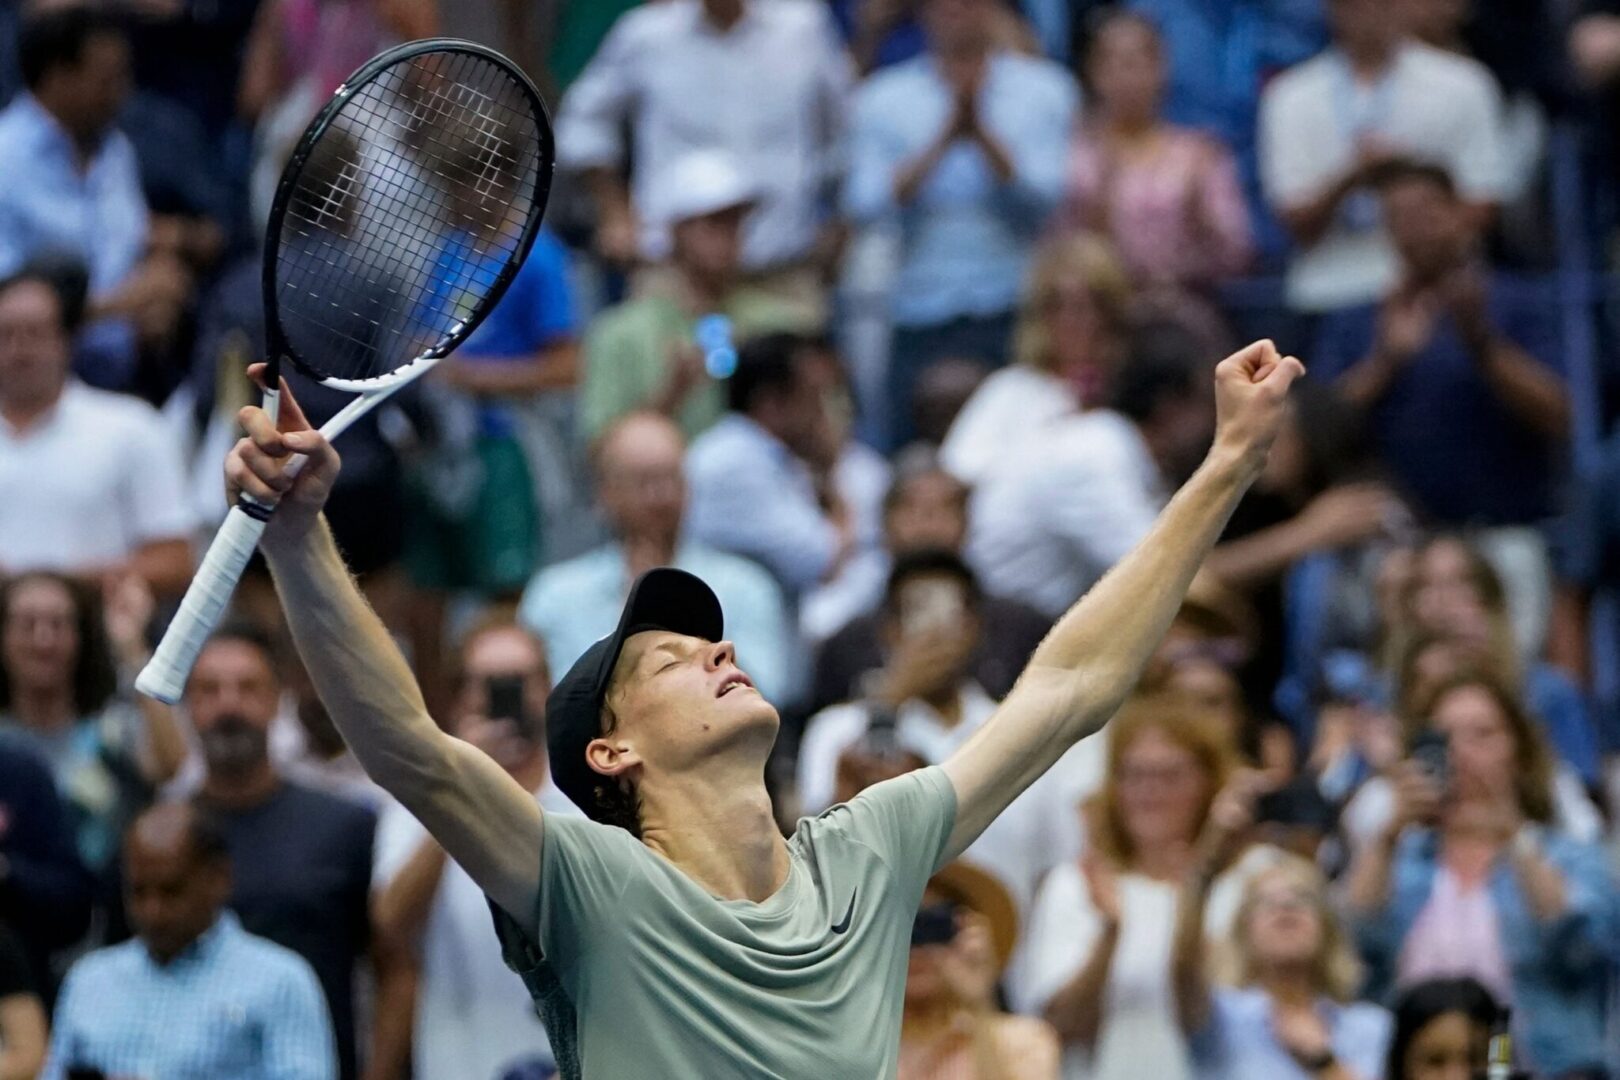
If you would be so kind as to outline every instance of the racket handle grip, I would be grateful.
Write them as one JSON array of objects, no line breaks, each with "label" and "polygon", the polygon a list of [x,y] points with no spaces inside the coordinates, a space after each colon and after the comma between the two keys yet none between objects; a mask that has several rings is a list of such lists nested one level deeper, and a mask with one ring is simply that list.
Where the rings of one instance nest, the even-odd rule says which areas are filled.
[{"label": "racket handle grip", "polygon": [[158,648],[135,681],[137,691],[168,704],[175,704],[182,696],[192,668],[205,642],[218,626],[238,582],[268,522],[250,515],[239,506],[233,506],[210,546]]}]

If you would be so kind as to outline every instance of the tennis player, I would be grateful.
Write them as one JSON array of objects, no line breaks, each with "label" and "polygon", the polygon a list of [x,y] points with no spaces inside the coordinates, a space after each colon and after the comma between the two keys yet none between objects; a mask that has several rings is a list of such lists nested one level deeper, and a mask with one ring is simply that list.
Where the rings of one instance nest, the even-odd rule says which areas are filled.
[{"label": "tennis player", "polygon": [[[547,736],[554,779],[588,817],[543,814],[535,799],[482,752],[445,734],[427,713],[409,668],[347,574],[320,513],[339,468],[338,457],[284,394],[280,433],[257,408],[242,411],[247,433],[225,466],[231,490],[282,501],[262,541],[298,648],[333,719],[368,774],[409,808],[490,896],[507,957],[535,998],[565,1078],[869,1080],[894,1076],[911,926],[928,877],[968,846],[999,813],[1076,742],[1097,731],[1126,698],[1237,502],[1262,467],[1301,365],[1263,340],[1224,360],[1215,371],[1218,430],[1205,462],[1165,509],[1147,537],[1058,622],[992,720],[946,763],[882,783],[781,835],[773,818],[763,770],[778,731],[778,712],[754,690],[724,632],[721,608],[706,584],[677,569],[652,570],[634,583],[614,634],[595,644],[559,682],[547,707]],[[291,481],[283,471],[288,453],[308,455],[308,466]]]}]

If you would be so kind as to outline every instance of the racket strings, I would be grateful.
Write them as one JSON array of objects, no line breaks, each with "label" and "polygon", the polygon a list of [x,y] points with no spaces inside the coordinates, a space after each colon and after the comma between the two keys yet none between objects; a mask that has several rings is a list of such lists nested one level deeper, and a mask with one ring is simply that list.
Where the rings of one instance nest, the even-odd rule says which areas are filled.
[{"label": "racket strings", "polygon": [[533,100],[502,67],[470,52],[414,56],[388,68],[349,96],[311,147],[293,183],[280,230],[275,285],[279,320],[296,360],[318,377],[360,381],[381,377],[456,339],[507,275],[522,246],[543,166],[542,119]]}]

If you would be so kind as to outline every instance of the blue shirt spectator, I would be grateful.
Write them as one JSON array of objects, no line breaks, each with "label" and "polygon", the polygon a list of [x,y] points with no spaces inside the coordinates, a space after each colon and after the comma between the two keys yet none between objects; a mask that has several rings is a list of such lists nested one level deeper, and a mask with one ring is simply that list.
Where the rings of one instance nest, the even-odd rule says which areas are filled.
[{"label": "blue shirt spectator", "polygon": [[693,494],[688,527],[692,536],[761,562],[794,596],[823,579],[836,564],[843,542],[838,526],[821,510],[811,471],[783,440],[749,416],[732,412],[694,442],[687,460],[687,478]]},{"label": "blue shirt spectator", "polygon": [[860,225],[892,220],[900,229],[901,263],[893,285],[891,307],[895,331],[886,379],[888,444],[897,448],[914,438],[913,388],[921,371],[939,358],[964,356],[996,366],[1005,361],[1013,319],[1034,244],[1061,198],[1065,181],[1067,148],[1078,111],[1078,92],[1071,77],[1054,62],[995,49],[991,35],[994,6],[991,0],[930,1],[921,9],[930,47],[927,54],[876,74],[857,92],[852,119],[850,171],[843,197],[846,213]]},{"label": "blue shirt spectator", "polygon": [[1385,221],[1402,265],[1400,282],[1378,306],[1363,306],[1323,316],[1312,356],[1312,375],[1330,380],[1347,400],[1367,410],[1382,462],[1428,519],[1448,525],[1515,525],[1532,523],[1552,512],[1569,409],[1560,368],[1560,349],[1548,298],[1525,288],[1516,289],[1474,265],[1475,219],[1442,169],[1425,164],[1388,169],[1382,186]]},{"label": "blue shirt spectator", "polygon": [[1328,42],[1321,0],[1128,0],[1126,7],[1153,20],[1165,42],[1170,79],[1165,106],[1166,118],[1173,123],[1199,128],[1220,137],[1238,156],[1251,180],[1254,176],[1255,127],[1260,91],[1269,77],[1312,56]]},{"label": "blue shirt spectator", "polygon": [[[839,32],[848,44],[860,70],[873,70],[913,59],[926,50],[926,36],[914,13],[905,10],[903,5],[886,4],[884,0],[831,0],[830,7]],[[893,13],[888,20],[874,20],[863,10],[875,5],[889,8]]]},{"label": "blue shirt spectator", "polygon": [[[1208,1027],[1193,1040],[1192,1050],[1199,1067],[1198,1075],[1205,1080],[1246,1080],[1263,1076],[1269,1080],[1307,1080],[1311,1075],[1277,1038],[1272,997],[1262,989],[1217,987],[1212,993],[1212,1013]],[[1323,999],[1316,1007],[1327,1028],[1332,1055],[1357,1078],[1379,1077],[1391,1033],[1390,1014],[1383,1009],[1364,1002],[1343,1004]]]},{"label": "blue shirt spectator", "polygon": [[[1561,468],[1549,443],[1527,429],[1496,396],[1452,319],[1441,316],[1428,343],[1370,411],[1369,421],[1382,463],[1429,519],[1446,525],[1531,523],[1552,513]],[[1561,376],[1555,313],[1542,291],[1521,284],[1516,287],[1497,278],[1491,281],[1486,309],[1504,337],[1523,347],[1550,375]],[[1380,336],[1381,306],[1367,305],[1323,316],[1311,354],[1313,376],[1339,380],[1372,354]]]},{"label": "blue shirt spectator", "polygon": [[841,421],[824,375],[828,349],[816,340],[792,334],[773,334],[748,341],[739,351],[736,367],[727,384],[729,412],[694,442],[686,458],[686,481],[691,493],[687,532],[692,538],[758,562],[770,571],[795,606],[807,589],[830,578],[847,557],[862,551],[860,522],[837,492],[836,477],[811,468],[839,438],[835,430]]},{"label": "blue shirt spectator", "polygon": [[723,552],[682,534],[686,492],[682,468],[683,444],[679,428],[668,418],[647,411],[628,414],[608,427],[600,438],[594,459],[597,499],[614,539],[594,550],[542,570],[528,583],[519,610],[520,621],[544,640],[551,668],[565,671],[590,645],[613,630],[615,616],[633,580],[653,565],[675,565],[703,578],[719,596],[726,616],[726,634],[737,643],[741,664],[765,696],[782,701],[793,688],[790,667],[795,645],[780,591],[767,572],[751,561]]},{"label": "blue shirt spectator", "polygon": [[81,371],[93,384],[123,389],[133,377],[138,328],[143,338],[164,339],[177,323],[191,282],[173,255],[145,259],[149,220],[135,152],[129,140],[113,126],[128,94],[128,43],[108,17],[83,6],[36,13],[23,25],[22,50],[25,89],[0,114],[0,169],[7,181],[0,189],[0,277],[40,255],[70,255],[88,266],[92,321],[80,342]]},{"label": "blue shirt spectator", "polygon": [[288,950],[245,932],[228,911],[186,950],[165,963],[157,962],[139,938],[89,954],[71,969],[58,1004],[49,1056],[40,1080],[65,1080],[77,1068],[95,1069],[108,1076],[251,1080],[333,1080],[336,1072],[331,1030],[318,983],[308,965]]},{"label": "blue shirt spectator", "polygon": [[[356,802],[285,782],[264,802],[256,806],[224,808],[205,794],[200,802],[214,815],[231,857],[233,882],[230,909],[253,933],[292,951],[307,963],[318,984],[316,992],[336,1039],[335,1060],[340,1077],[358,1076],[355,982],[372,940],[367,909],[376,815]],[[310,1030],[326,1029],[326,1023],[308,1026]],[[223,1069],[214,1075],[235,1074]]]},{"label": "blue shirt spectator", "polygon": [[[895,218],[901,227],[904,255],[894,288],[893,315],[899,325],[941,324],[959,316],[987,316],[1009,311],[1019,298],[1032,244],[1063,193],[1068,141],[1077,115],[1078,95],[1071,78],[1054,63],[1008,53],[989,54],[968,88],[955,84],[953,69],[933,52],[873,76],[857,93],[853,122],[851,170],[844,196],[846,209],[858,222]],[[963,128],[972,116],[972,129],[995,145],[994,151]]]},{"label": "blue shirt spectator", "polygon": [[145,243],[148,219],[134,148],[123,133],[111,129],[89,157],[82,157],[71,136],[31,93],[22,93],[0,115],[0,158],[9,179],[0,189],[0,276],[14,272],[36,253],[70,252],[86,260],[93,294],[116,287],[138,263]]},{"label": "blue shirt spectator", "polygon": [[456,355],[471,358],[509,358],[529,355],[561,338],[575,335],[578,321],[569,275],[568,251],[549,228],[542,228],[536,237],[532,249],[502,299]]},{"label": "blue shirt spectator", "polygon": [[490,398],[497,397],[491,386],[479,394],[481,378],[504,367],[509,372],[526,363],[539,367],[521,388],[525,393],[573,385],[574,363],[572,348],[560,359],[547,351],[570,345],[577,338],[580,324],[569,274],[569,252],[551,231],[543,228],[504,296],[470,338],[451,358],[451,368],[456,374],[476,365],[459,384],[481,397],[480,417],[484,435],[514,435],[514,422],[509,409]]},{"label": "blue shirt spectator", "polygon": [[1548,664],[1538,661],[1529,664],[1525,672],[1523,690],[1526,702],[1545,728],[1548,741],[1560,759],[1578,774],[1586,784],[1595,785],[1600,782],[1601,773],[1597,735],[1586,701],[1578,687],[1562,672]]}]

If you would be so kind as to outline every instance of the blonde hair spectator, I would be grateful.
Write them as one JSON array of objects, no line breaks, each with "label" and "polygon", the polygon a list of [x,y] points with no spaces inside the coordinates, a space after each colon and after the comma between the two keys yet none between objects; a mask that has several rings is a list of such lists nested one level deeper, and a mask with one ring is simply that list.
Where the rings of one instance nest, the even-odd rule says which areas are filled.
[{"label": "blonde hair spectator", "polygon": [[1326,879],[1315,865],[1300,857],[1290,855],[1250,879],[1244,892],[1223,961],[1227,969],[1225,982],[1241,987],[1257,985],[1262,979],[1261,960],[1256,956],[1253,934],[1254,915],[1268,887],[1279,881],[1309,899],[1320,928],[1320,936],[1312,966],[1314,989],[1335,1001],[1345,1003],[1354,999],[1363,979],[1363,968],[1344,925],[1331,900]]},{"label": "blonde hair spectator", "polygon": [[1013,353],[1015,362],[1050,372],[1058,372],[1062,365],[1060,349],[1076,345],[1055,341],[1052,329],[1054,309],[1067,298],[1079,294],[1087,295],[1096,329],[1091,344],[1117,354],[1122,350],[1118,340],[1125,325],[1132,289],[1128,276],[1108,241],[1095,233],[1077,232],[1048,239],[1037,252],[1028,277],[1026,292],[1015,330]]}]

